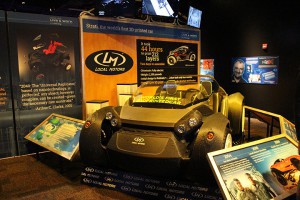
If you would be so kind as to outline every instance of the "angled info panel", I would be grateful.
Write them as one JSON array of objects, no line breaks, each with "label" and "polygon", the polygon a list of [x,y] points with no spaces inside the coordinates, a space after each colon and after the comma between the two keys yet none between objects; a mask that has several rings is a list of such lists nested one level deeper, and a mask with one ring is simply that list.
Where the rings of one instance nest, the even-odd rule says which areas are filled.
[{"label": "angled info panel", "polygon": [[17,136],[18,146],[20,155],[38,151],[37,147],[23,138],[27,134],[53,112],[71,117],[80,119],[82,115],[80,86],[79,47],[79,42],[78,19],[54,16],[7,12],[7,18],[9,30],[10,57],[12,73],[12,83],[13,81]]},{"label": "angled info panel", "polygon": [[16,155],[16,147],[14,127],[13,118],[13,113],[11,97],[10,75],[9,70],[9,65],[8,50],[7,52],[8,46],[5,13],[4,11],[0,11],[0,45],[2,50],[0,52],[0,158],[14,156]]}]

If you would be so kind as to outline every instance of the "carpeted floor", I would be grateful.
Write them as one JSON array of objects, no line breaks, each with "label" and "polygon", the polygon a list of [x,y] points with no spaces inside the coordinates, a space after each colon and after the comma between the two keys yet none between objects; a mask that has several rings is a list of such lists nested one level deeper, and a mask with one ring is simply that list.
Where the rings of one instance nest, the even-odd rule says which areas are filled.
[{"label": "carpeted floor", "polygon": [[66,160],[63,160],[51,152],[40,154],[39,159],[34,155],[24,156],[4,159],[0,160],[0,199],[19,199],[60,200],[101,199],[123,199],[125,200],[134,198],[119,192],[98,188],[90,187],[80,183],[80,174],[83,168],[82,164],[79,162],[70,162]]}]

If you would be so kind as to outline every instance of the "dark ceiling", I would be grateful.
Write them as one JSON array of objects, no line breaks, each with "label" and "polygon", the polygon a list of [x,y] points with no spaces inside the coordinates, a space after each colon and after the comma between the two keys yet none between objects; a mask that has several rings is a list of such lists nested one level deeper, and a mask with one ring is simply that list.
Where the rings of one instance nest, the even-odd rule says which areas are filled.
[{"label": "dark ceiling", "polygon": [[[98,2],[99,4],[99,0],[0,0],[0,10],[13,11],[22,12],[35,13],[51,15],[67,16],[74,17],[78,17],[81,11],[93,9]],[[190,3],[195,4],[192,6],[198,7],[194,5],[200,0],[181,0],[180,3],[181,11],[184,15],[188,12],[187,7]],[[136,4],[136,7],[141,6],[141,0],[135,0]]]},{"label": "dark ceiling", "polygon": [[0,9],[3,10],[10,11],[27,12],[31,13],[48,14],[54,15],[73,16],[78,16],[79,13],[84,10],[88,10],[92,8],[95,4],[97,0],[0,0]]}]

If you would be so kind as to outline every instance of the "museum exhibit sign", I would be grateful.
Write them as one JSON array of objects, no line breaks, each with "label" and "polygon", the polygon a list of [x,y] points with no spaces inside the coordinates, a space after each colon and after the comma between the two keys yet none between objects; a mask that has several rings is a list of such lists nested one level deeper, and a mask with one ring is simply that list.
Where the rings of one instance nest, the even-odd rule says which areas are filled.
[{"label": "museum exhibit sign", "polygon": [[[185,26],[176,26],[172,24],[148,22],[134,19],[123,19],[99,18],[88,16],[80,16],[81,41],[81,45],[83,73],[82,79],[83,85],[83,102],[95,99],[108,99],[110,105],[114,106],[118,104],[117,99],[117,83],[136,83],[140,84],[146,81],[162,81],[172,75],[191,74],[197,75],[199,71],[200,51],[200,30]],[[180,76],[174,76],[174,79],[180,79]]]},{"label": "museum exhibit sign", "polygon": [[15,133],[12,103],[11,96],[11,86],[10,82],[11,78],[9,71],[9,60],[8,51],[4,51],[8,48],[8,43],[7,38],[8,38],[6,26],[6,19],[4,11],[0,11],[0,45],[2,49],[0,52],[0,116],[1,120],[0,127],[0,158],[5,157],[15,156],[17,154]]},{"label": "museum exhibit sign", "polygon": [[36,144],[45,148],[69,160],[73,160],[74,158],[79,157],[78,153],[79,147],[79,140],[80,132],[83,126],[84,121],[64,116],[56,114],[52,114],[48,117],[40,124],[29,133],[25,138]]},{"label": "museum exhibit sign", "polygon": [[200,74],[203,75],[209,75],[213,77],[214,77],[214,59],[201,59],[200,62]]},{"label": "museum exhibit sign", "polygon": [[10,60],[12,76],[15,118],[19,154],[25,154],[38,151],[34,146],[29,143],[24,138],[32,129],[53,112],[71,117],[82,118],[80,68],[78,19],[74,18],[32,14],[13,12],[7,12],[7,17],[10,52]]},{"label": "museum exhibit sign", "polygon": [[279,57],[280,56],[258,56],[256,57],[240,57],[232,58],[232,74],[231,81],[234,83],[244,83],[267,84],[278,84]]},{"label": "museum exhibit sign", "polygon": [[281,134],[275,136],[237,146],[224,150],[208,153],[208,157],[215,176],[221,190],[224,198],[229,199],[241,199],[248,197],[267,199],[282,199],[296,193],[297,185],[299,180],[300,168],[299,164],[300,158],[298,151],[297,143],[285,134]]}]

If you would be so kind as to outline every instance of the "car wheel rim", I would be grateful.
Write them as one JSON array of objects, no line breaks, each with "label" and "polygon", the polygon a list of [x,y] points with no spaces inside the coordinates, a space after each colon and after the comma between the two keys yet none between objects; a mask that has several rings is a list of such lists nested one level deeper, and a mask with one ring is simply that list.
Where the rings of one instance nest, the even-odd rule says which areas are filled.
[{"label": "car wheel rim", "polygon": [[225,149],[228,148],[232,147],[232,138],[231,134],[228,133],[225,140],[225,144],[224,147]]}]

